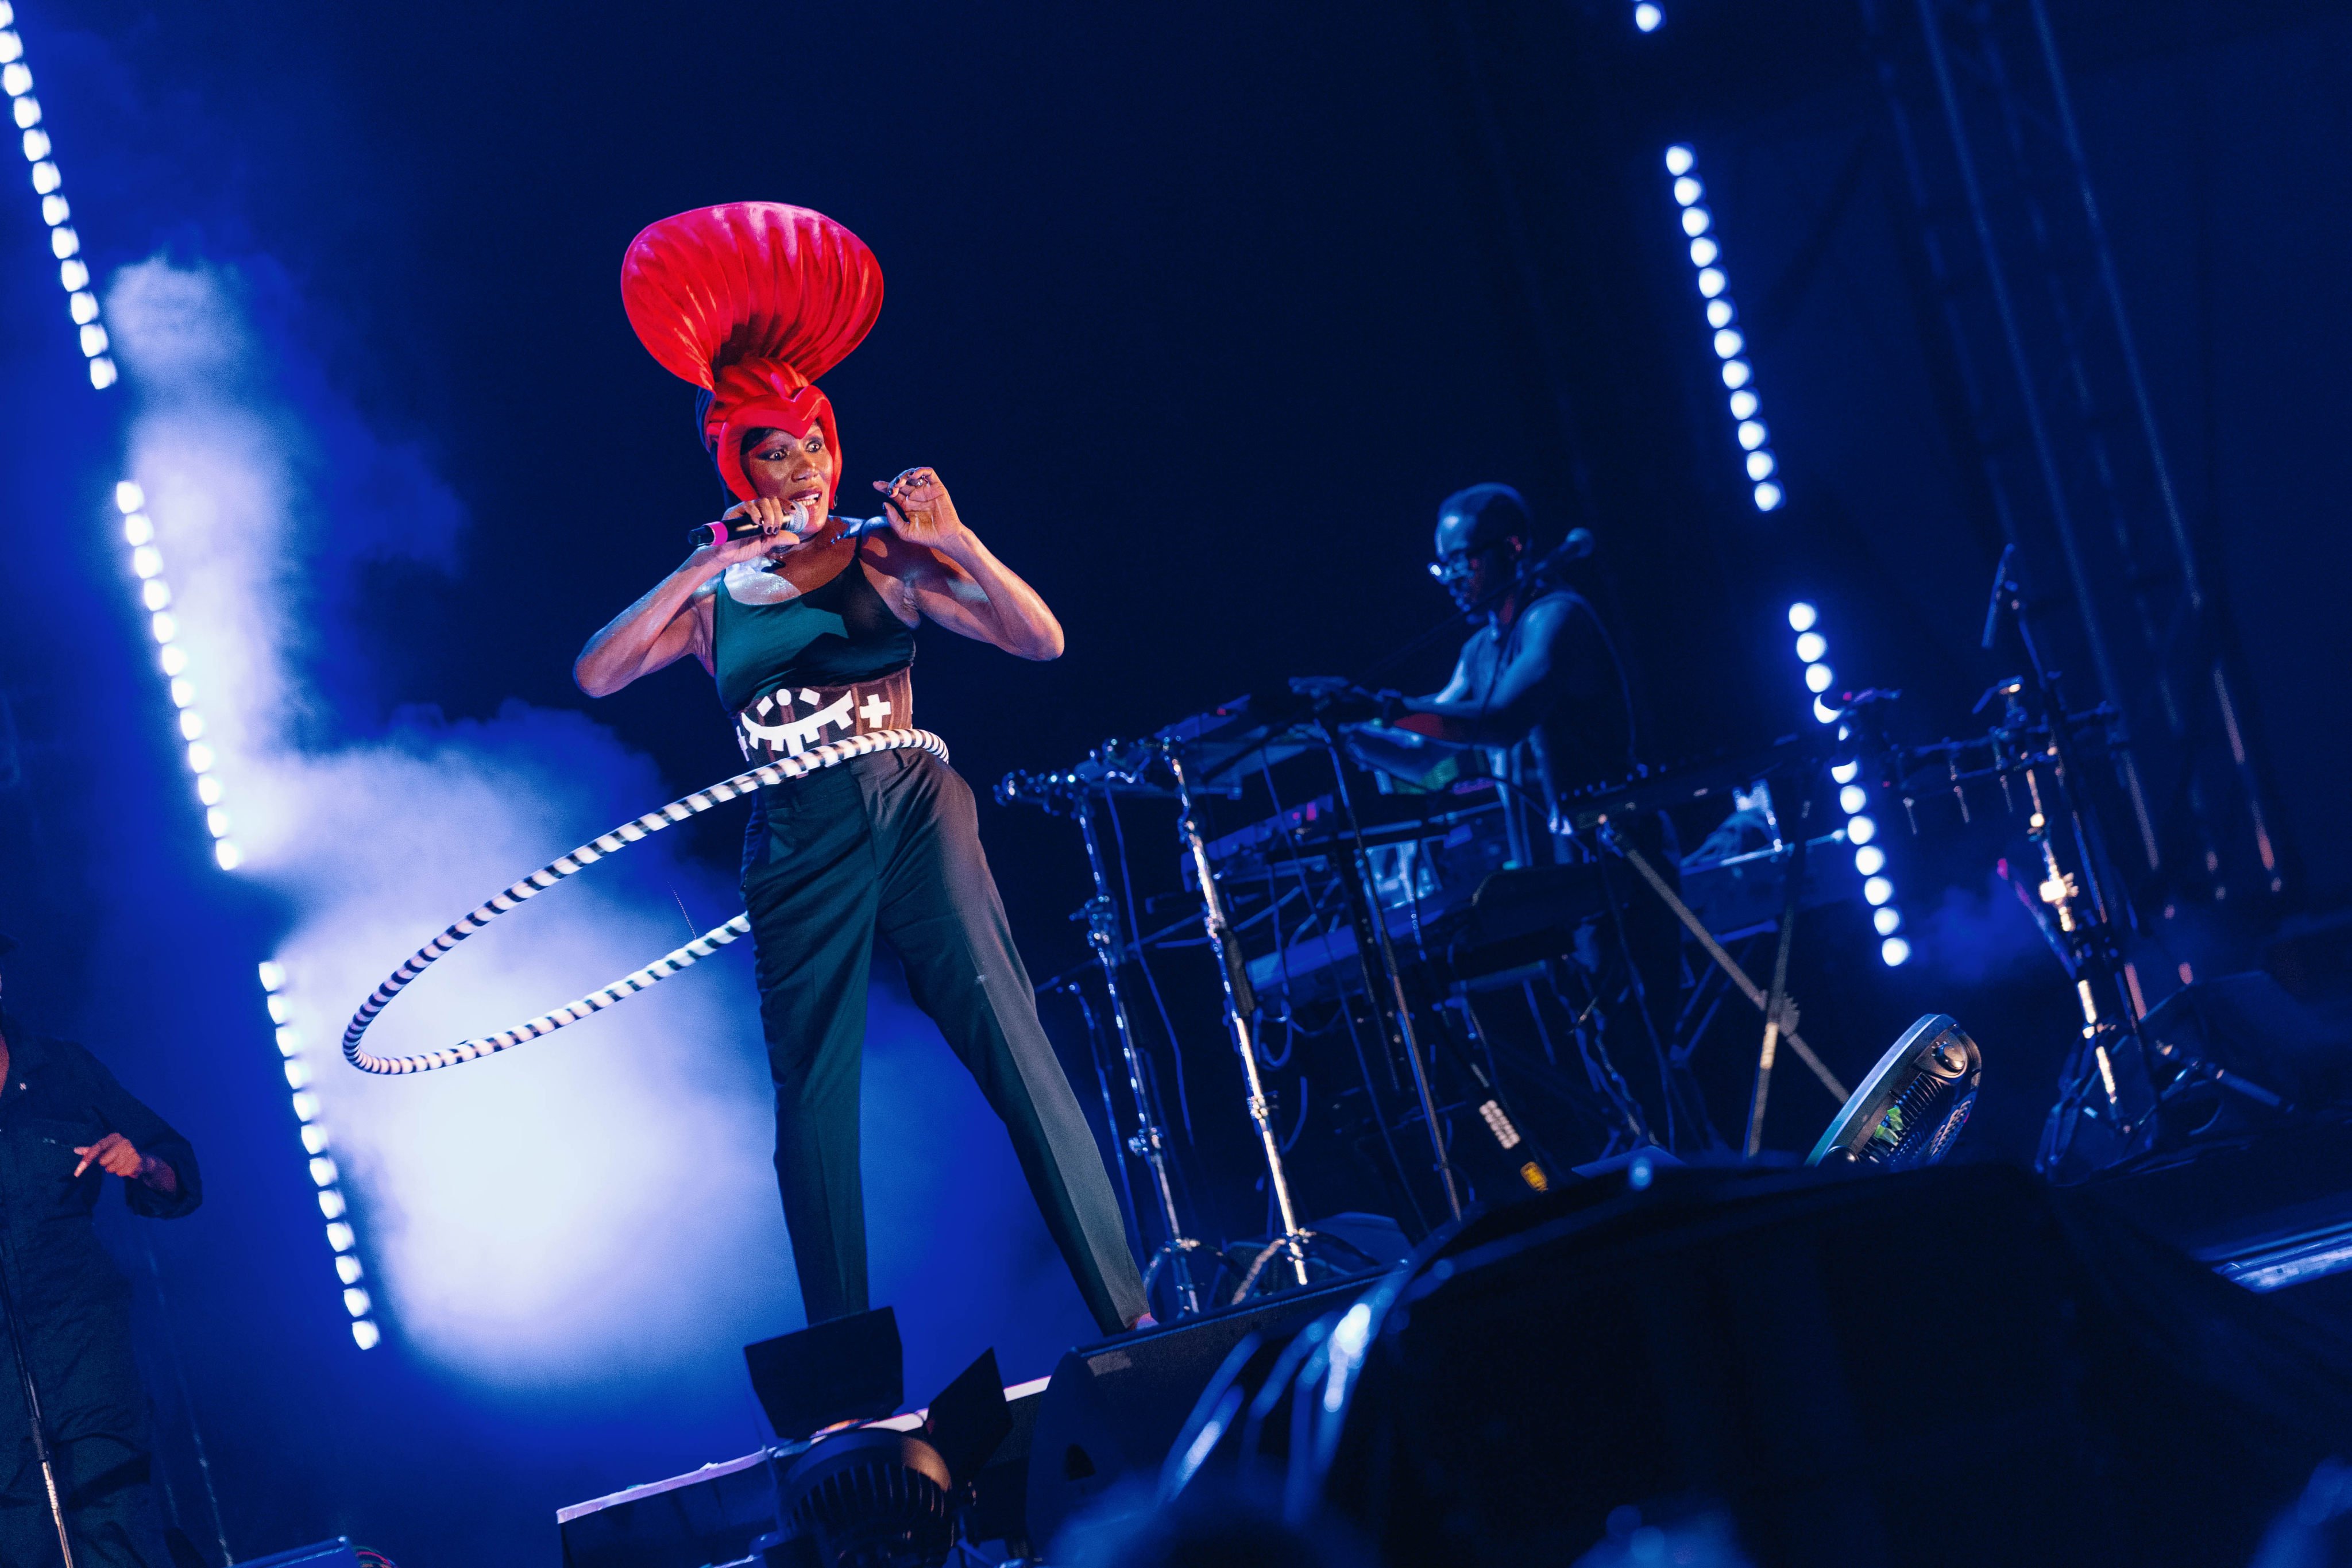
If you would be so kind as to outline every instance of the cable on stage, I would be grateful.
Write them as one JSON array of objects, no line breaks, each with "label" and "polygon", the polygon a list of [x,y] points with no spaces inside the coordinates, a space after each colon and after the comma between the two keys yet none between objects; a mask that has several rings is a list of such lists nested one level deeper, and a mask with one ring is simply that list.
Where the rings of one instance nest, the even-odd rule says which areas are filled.
[{"label": "cable on stage", "polygon": [[390,1077],[439,1069],[489,1056],[576,1023],[687,968],[751,931],[748,912],[737,916],[606,986],[512,1028],[422,1055],[379,1057],[362,1050],[360,1043],[367,1029],[394,997],[461,942],[539,893],[629,845],[759,788],[802,777],[860,756],[915,748],[949,762],[948,747],[937,734],[918,728],[871,731],[814,747],[804,753],[751,769],[624,824],[570,851],[498,894],[456,922],[409,958],[371,994],[348,1024],[341,1042],[344,1058],[355,1069]]}]

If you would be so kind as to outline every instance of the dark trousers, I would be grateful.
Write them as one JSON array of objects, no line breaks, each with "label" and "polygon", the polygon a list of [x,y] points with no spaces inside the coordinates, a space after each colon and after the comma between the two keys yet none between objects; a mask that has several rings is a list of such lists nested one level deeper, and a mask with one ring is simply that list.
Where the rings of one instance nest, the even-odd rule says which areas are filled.
[{"label": "dark trousers", "polygon": [[[146,1404],[133,1366],[125,1289],[108,1266],[105,1278],[90,1279],[87,1294],[48,1307],[28,1321],[27,1347],[48,1427],[77,1561],[84,1568],[168,1568],[161,1514],[150,1479]],[[0,1563],[8,1568],[39,1568],[63,1561],[30,1434],[17,1368],[0,1326]],[[20,1287],[20,1296],[41,1297],[42,1290]]]},{"label": "dark trousers", "polygon": [[905,751],[863,757],[763,791],[748,836],[743,887],[754,934],[762,1018],[776,1095],[778,1179],[807,1315],[812,1323],[867,1310],[868,1283],[859,1152],[860,1075],[871,945],[877,933],[900,957],[913,1000],[939,1026],[1006,1127],[1032,1192],[1099,1329],[1115,1333],[1147,1308],[1103,1160],[1039,1016],[978,836],[973,795],[955,771],[929,754]]}]

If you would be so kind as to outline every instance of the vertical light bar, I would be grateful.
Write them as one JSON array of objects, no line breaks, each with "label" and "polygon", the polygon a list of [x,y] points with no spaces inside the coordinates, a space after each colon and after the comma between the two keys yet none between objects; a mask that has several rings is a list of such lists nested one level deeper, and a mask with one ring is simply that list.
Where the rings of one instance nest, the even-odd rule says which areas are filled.
[{"label": "vertical light bar", "polygon": [[[1873,907],[1873,925],[1882,940],[1879,953],[1888,967],[1899,967],[1913,955],[1900,909],[1895,904],[1895,886],[1886,875],[1887,858],[1876,819],[1870,814],[1874,786],[1862,782],[1860,762],[1834,763],[1830,771],[1841,811],[1846,816],[1845,838],[1853,850],[1855,868],[1864,879],[1864,900]],[[1796,636],[1795,647],[1816,721],[1824,724],[1839,723],[1843,713],[1828,700],[1836,677],[1827,660],[1828,642],[1819,628],[1819,609],[1811,603],[1799,600],[1788,608],[1788,624]],[[1839,738],[1845,739],[1846,731],[1842,725]]]},{"label": "vertical light bar", "polygon": [[1688,145],[1676,143],[1666,150],[1664,160],[1685,237],[1706,321],[1713,331],[1712,345],[1719,360],[1744,472],[1752,486],[1751,496],[1759,511],[1775,511],[1785,500],[1768,427],[1760,417],[1760,401],[1753,384],[1753,368],[1744,355],[1746,345],[1736,304],[1729,291],[1711,211],[1704,203],[1705,186],[1696,173],[1696,154]]},{"label": "vertical light bar", "polygon": [[[92,387],[103,392],[120,380],[109,337],[58,168],[11,1],[0,0],[0,79],[49,237],[49,245]],[[220,868],[235,871],[243,862],[206,730],[173,605],[173,598],[142,486],[128,478],[117,483],[114,497],[150,634],[159,648],[158,662],[177,715],[177,730]],[[354,1341],[364,1351],[382,1340],[355,1252],[356,1239],[312,1094],[299,1037],[288,1024],[282,965],[262,963],[259,973],[322,1209]]]},{"label": "vertical light bar", "polygon": [[362,1282],[365,1271],[357,1253],[356,1235],[316,1095],[310,1089],[310,1072],[300,1035],[292,1021],[294,1010],[288,990],[288,974],[283,963],[269,960],[258,965],[258,976],[280,1054],[310,1174],[315,1188],[354,1342],[363,1351],[381,1343],[381,1330],[372,1315],[373,1303]]},{"label": "vertical light bar", "polygon": [[67,198],[40,102],[34,93],[34,84],[10,0],[0,0],[0,90],[5,90],[11,116],[48,232],[51,253],[58,264],[60,283],[68,297],[68,308],[93,387],[104,390],[119,379],[98,300],[89,287],[90,277]]}]

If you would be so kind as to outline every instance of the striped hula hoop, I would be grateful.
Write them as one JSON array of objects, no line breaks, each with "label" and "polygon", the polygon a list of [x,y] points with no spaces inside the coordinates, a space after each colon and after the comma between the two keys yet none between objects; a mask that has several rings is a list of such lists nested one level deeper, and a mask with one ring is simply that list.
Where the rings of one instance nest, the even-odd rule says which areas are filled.
[{"label": "striped hula hoop", "polygon": [[530,874],[459,920],[408,959],[373,992],[353,1016],[343,1035],[342,1052],[349,1065],[366,1072],[392,1077],[432,1070],[492,1055],[580,1021],[695,963],[750,931],[750,915],[741,913],[634,973],[574,1002],[505,1031],[422,1055],[384,1058],[362,1051],[360,1040],[379,1014],[430,965],[500,915],[612,853],[759,787],[801,777],[859,756],[902,749],[919,749],[947,762],[948,747],[939,736],[918,728],[871,731],[814,747],[803,754],[753,768],[620,826]]}]

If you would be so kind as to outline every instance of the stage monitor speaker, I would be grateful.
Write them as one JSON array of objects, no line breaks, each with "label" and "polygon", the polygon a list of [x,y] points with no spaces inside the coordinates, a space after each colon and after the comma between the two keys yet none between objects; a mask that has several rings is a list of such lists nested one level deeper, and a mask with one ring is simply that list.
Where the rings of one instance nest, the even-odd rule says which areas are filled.
[{"label": "stage monitor speaker", "polygon": [[1839,1563],[1863,1568],[2073,1567],[2092,1563],[2189,1568],[2250,1561],[2267,1521],[2352,1428],[2352,1348],[2126,1225],[2095,1198],[2000,1166],[1957,1164],[1889,1174],[1659,1171],[1644,1191],[1597,1183],[1486,1216],[1425,1273],[1411,1309],[1380,1334],[1358,1384],[1326,1496],[1395,1563],[1570,1563],[1605,1538],[1616,1510],[1721,1509],[1760,1568]]},{"label": "stage monitor speaker", "polygon": [[1319,1315],[1342,1308],[1372,1285],[1375,1276],[1360,1275],[1070,1352],[1059,1362],[1040,1405],[1029,1450],[1026,1532],[1034,1547],[1046,1549],[1067,1521],[1127,1477],[1153,1478],[1204,1387],[1234,1346],[1253,1331],[1268,1340],[1286,1340]]},{"label": "stage monitor speaker", "polygon": [[875,1419],[896,1413],[904,1400],[902,1344],[892,1309],[887,1306],[860,1314],[814,1324],[803,1331],[744,1346],[744,1355],[756,1394],[780,1438],[793,1442],[841,1421]]},{"label": "stage monitor speaker", "polygon": [[346,1538],[339,1538],[265,1557],[239,1560],[238,1568],[362,1568],[354,1545]]}]

